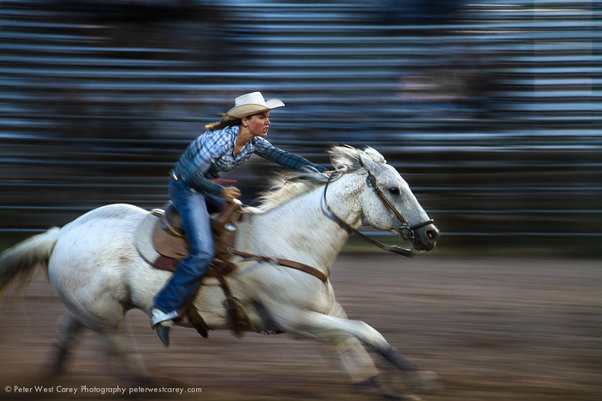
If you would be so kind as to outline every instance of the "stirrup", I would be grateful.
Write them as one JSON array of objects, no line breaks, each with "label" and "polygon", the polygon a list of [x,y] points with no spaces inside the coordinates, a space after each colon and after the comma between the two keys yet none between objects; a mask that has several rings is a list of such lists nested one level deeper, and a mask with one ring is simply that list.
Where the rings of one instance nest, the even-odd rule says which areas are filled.
[{"label": "stirrup", "polygon": [[169,327],[173,326],[173,319],[179,317],[177,311],[173,311],[168,313],[165,313],[159,309],[153,308],[151,312],[151,327],[154,328],[159,324],[165,327]]}]

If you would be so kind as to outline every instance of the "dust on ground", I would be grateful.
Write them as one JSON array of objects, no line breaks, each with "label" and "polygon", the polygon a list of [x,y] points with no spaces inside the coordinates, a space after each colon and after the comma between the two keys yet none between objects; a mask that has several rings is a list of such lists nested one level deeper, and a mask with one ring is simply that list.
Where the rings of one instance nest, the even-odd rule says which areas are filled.
[{"label": "dust on ground", "polygon": [[[434,394],[421,396],[427,401],[511,400],[524,401],[562,400],[567,401],[602,401],[602,264],[599,260],[445,257],[425,255],[410,259],[378,254],[346,254],[340,256],[333,268],[332,279],[338,298],[351,318],[365,321],[381,332],[389,342],[421,367],[436,371],[442,378],[445,387]],[[172,347],[164,350],[150,328],[147,317],[140,311],[128,312],[125,328],[131,357],[144,365],[161,384],[145,385],[112,375],[96,336],[88,332],[81,337],[67,371],[56,379],[46,379],[44,369],[51,356],[56,321],[64,309],[44,276],[40,274],[21,298],[6,298],[0,307],[0,400],[155,399],[237,401],[248,400],[373,400],[375,396],[349,385],[336,360],[315,341],[294,339],[286,335],[247,334],[239,340],[228,332],[210,332],[209,339],[203,339],[192,329],[176,328],[172,331]],[[377,355],[371,353],[386,376],[395,375]]]}]

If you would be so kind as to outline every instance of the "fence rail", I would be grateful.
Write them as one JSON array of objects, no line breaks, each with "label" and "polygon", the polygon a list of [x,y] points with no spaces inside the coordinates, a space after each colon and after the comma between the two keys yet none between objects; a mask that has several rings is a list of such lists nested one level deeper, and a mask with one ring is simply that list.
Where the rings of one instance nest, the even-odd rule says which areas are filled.
[{"label": "fence rail", "polygon": [[[436,2],[388,2],[337,1],[325,3],[262,1],[240,2],[232,0],[215,7],[203,1],[3,1],[0,12],[0,233],[10,241],[12,233],[31,233],[65,223],[88,210],[107,203],[128,202],[150,209],[167,201],[167,172],[205,123],[216,120],[237,94],[257,90],[284,100],[288,106],[273,113],[270,137],[273,143],[328,165],[327,151],[334,143],[376,147],[402,173],[447,238],[471,240],[516,237],[597,239],[602,235],[601,188],[602,176],[602,96],[601,85],[602,60],[596,50],[601,38],[601,7],[594,1],[538,1]],[[250,204],[266,188],[274,167],[253,158],[247,168],[233,172]]]}]

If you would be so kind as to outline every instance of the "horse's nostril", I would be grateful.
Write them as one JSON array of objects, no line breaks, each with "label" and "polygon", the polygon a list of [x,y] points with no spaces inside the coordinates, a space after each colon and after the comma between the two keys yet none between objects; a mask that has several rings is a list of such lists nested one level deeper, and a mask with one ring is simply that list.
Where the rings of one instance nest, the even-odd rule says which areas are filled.
[{"label": "horse's nostril", "polygon": [[431,230],[429,230],[426,232],[426,236],[431,240],[432,240],[436,239],[437,236],[435,231]]}]

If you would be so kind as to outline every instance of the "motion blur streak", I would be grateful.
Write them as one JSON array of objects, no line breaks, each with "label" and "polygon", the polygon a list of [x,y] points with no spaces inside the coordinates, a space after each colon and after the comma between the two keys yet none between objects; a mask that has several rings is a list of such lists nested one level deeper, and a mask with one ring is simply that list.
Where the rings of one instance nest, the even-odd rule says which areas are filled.
[{"label": "motion blur streak", "polygon": [[[602,8],[599,1],[519,0],[375,0],[371,1],[233,0],[0,0],[0,250],[52,225],[62,226],[84,212],[104,204],[124,201],[148,208],[161,207],[167,199],[168,172],[186,146],[242,93],[259,90],[288,104],[272,113],[269,138],[277,145],[321,163],[328,163],[326,151],[334,144],[375,147],[400,171],[441,232],[435,251],[409,260],[380,253],[346,253],[337,258],[331,275],[337,298],[351,316],[375,326],[409,358],[441,375],[446,388],[424,401],[585,401],[602,400],[602,321],[600,313],[602,212],[602,59],[600,55]],[[144,314],[137,311],[127,314],[128,352],[139,354],[153,373],[186,387],[202,389],[202,394],[185,392],[178,400],[218,400],[361,401],[375,398],[346,384],[335,361],[320,354],[314,342],[252,333],[237,341],[227,332],[211,332],[209,340],[200,339],[194,330],[174,329],[170,351],[161,350]],[[16,389],[106,387],[137,388],[138,384],[112,377],[95,343],[83,337],[67,370],[55,383],[39,377],[51,348],[57,319],[65,309],[43,277],[37,277],[22,300],[0,302],[0,400],[40,400],[40,393],[15,394]],[[249,204],[268,186],[272,166],[253,158],[244,168],[222,178],[236,180]],[[65,399],[65,395],[44,394],[44,399]],[[364,250],[351,239],[349,250]]]},{"label": "motion blur streak", "polygon": [[[66,223],[84,211],[107,203],[128,202],[149,208],[161,206],[167,199],[167,172],[190,140],[240,93],[256,90],[285,100],[287,107],[273,113],[270,138],[280,146],[326,164],[330,144],[372,145],[402,172],[442,231],[439,251],[502,243],[531,247],[547,242],[549,249],[600,254],[602,212],[599,201],[602,189],[600,73],[602,64],[594,49],[602,35],[593,22],[600,19],[600,6],[591,1],[396,1],[307,3],[300,1],[229,1],[225,2],[142,0],[54,1],[8,0],[0,8],[0,134],[2,142],[0,149],[0,230],[6,243],[15,241],[19,232],[30,233]],[[258,192],[268,187],[269,167],[257,160],[234,174],[245,195],[244,201],[251,203]]]}]

